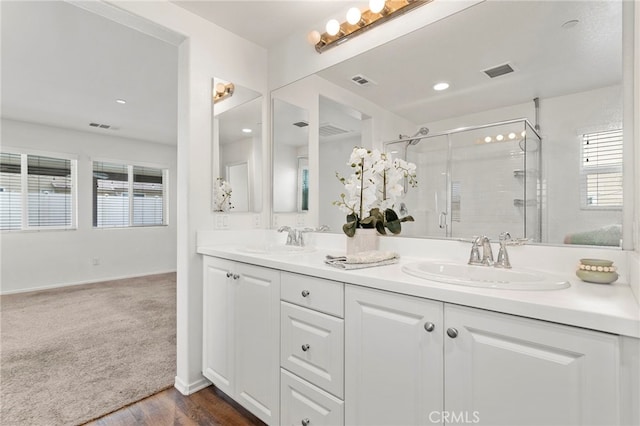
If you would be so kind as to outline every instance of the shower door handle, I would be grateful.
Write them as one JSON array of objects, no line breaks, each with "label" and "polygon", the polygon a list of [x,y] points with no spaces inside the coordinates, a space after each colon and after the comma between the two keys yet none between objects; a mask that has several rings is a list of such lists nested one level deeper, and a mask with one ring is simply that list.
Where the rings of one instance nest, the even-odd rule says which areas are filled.
[{"label": "shower door handle", "polygon": [[446,219],[447,213],[445,212],[441,212],[439,215],[439,228],[441,229],[445,229],[447,225],[447,223]]}]

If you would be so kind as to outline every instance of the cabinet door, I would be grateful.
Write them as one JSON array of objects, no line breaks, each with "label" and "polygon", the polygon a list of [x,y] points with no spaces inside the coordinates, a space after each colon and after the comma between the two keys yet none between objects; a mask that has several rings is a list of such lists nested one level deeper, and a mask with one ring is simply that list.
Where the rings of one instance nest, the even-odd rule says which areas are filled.
[{"label": "cabinet door", "polygon": [[433,425],[432,413],[440,414],[443,406],[443,362],[442,339],[443,303],[348,285],[345,290],[345,401],[345,425]]},{"label": "cabinet door", "polygon": [[236,376],[235,391],[235,400],[268,424],[279,424],[279,390],[280,308],[280,272],[276,270],[238,263],[236,269],[239,279],[235,280],[235,367]]},{"label": "cabinet door", "polygon": [[445,327],[457,330],[457,337],[445,336],[445,413],[482,424],[495,425],[547,425],[620,424],[617,404],[618,384],[617,376],[618,338],[613,335],[453,305],[445,305]]},{"label": "cabinet door", "polygon": [[233,268],[234,262],[205,256],[203,260],[204,264],[203,299],[203,364],[202,369],[203,375],[222,391],[231,396],[234,394],[234,382],[233,378],[234,366],[234,295],[233,278],[229,276]]}]

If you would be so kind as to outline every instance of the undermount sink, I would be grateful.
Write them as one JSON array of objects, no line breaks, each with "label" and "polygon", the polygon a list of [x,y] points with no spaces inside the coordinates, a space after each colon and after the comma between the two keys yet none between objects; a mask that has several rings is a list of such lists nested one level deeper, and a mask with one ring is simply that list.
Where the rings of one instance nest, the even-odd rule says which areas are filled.
[{"label": "undermount sink", "polygon": [[305,246],[297,246],[281,244],[263,244],[261,245],[250,245],[239,248],[238,250],[243,252],[255,254],[264,254],[270,255],[286,254],[284,255],[293,254],[298,254],[314,252],[316,248]]},{"label": "undermount sink", "polygon": [[539,271],[504,269],[492,267],[467,265],[436,261],[424,261],[403,265],[402,270],[406,273],[421,278],[444,283],[477,287],[514,290],[551,290],[562,289],[570,287],[570,282],[561,278]]}]

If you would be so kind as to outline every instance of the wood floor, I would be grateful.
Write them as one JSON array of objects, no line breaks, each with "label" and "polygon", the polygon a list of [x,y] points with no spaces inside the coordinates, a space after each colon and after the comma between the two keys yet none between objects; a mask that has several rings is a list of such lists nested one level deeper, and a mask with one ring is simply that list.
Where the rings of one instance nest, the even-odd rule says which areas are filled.
[{"label": "wood floor", "polygon": [[188,396],[183,395],[172,387],[96,420],[87,424],[89,426],[121,426],[144,425],[162,426],[179,425],[190,426],[194,425],[255,426],[261,426],[265,424],[212,385]]}]

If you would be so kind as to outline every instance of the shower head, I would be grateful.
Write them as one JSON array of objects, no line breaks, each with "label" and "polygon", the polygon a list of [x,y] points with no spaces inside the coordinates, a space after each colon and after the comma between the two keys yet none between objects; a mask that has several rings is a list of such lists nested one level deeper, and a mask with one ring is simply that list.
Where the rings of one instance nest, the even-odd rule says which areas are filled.
[{"label": "shower head", "polygon": [[[419,136],[417,135],[424,136],[428,135],[429,131],[430,130],[426,127],[421,127],[412,137]],[[421,138],[417,139],[412,139],[408,141],[408,145],[415,145],[421,141]]]}]

